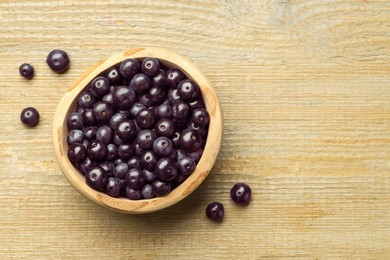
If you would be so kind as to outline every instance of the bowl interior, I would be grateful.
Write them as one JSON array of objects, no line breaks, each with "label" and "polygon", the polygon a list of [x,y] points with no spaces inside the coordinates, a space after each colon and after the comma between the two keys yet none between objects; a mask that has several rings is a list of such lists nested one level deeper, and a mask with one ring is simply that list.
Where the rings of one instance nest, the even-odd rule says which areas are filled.
[{"label": "bowl interior", "polygon": [[[169,51],[165,49],[155,48],[137,48],[116,54],[98,63],[81,76],[66,92],[58,105],[54,119],[53,126],[53,137],[55,151],[61,170],[73,187],[86,197],[96,203],[116,211],[124,213],[144,213],[156,211],[170,206],[186,197],[196,189],[200,185],[210,172],[218,154],[220,147],[222,135],[222,117],[218,99],[209,81],[193,63],[183,56]],[[133,58],[142,59],[148,57],[154,57],[167,67],[175,67],[181,69],[189,79],[196,81],[200,87],[206,108],[210,115],[209,130],[203,154],[194,172],[181,184],[164,197],[157,197],[152,199],[134,200],[130,200],[126,198],[114,198],[93,189],[88,186],[83,175],[72,165],[67,156],[68,147],[67,140],[68,127],[66,121],[68,115],[76,110],[78,94],[88,87],[91,81],[97,76],[109,68],[119,63],[128,58]]]}]

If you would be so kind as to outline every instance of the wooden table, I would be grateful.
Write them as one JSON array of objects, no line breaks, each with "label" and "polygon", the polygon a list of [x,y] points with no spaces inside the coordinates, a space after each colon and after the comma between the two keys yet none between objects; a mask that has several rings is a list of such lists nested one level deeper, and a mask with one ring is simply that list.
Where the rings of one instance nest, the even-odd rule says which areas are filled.
[{"label": "wooden table", "polygon": [[[0,142],[0,259],[239,259],[389,259],[390,252],[390,2],[386,0],[331,0],[177,1],[172,0],[156,1],[44,1],[24,1],[2,0],[0,4]],[[86,200],[72,188],[59,169],[53,152],[51,130],[54,111],[65,90],[85,71],[100,59],[135,46],[156,46],[170,49],[186,56],[196,63],[211,81],[219,95],[224,117],[224,132],[222,149],[212,173],[196,192],[180,203],[165,210],[147,215],[124,215],[109,211]],[[54,48],[65,49],[71,57],[71,67],[67,73],[59,75],[50,71],[45,62],[46,56]],[[248,207],[238,207],[230,199],[229,190],[237,182],[246,182],[253,188],[253,200]],[[27,106],[35,106],[41,113],[41,123],[34,129],[24,128],[19,119],[21,110]],[[211,201],[219,201],[225,204],[225,220],[221,223],[214,223],[205,218],[205,208]],[[18,67],[23,62],[33,63],[37,76],[31,82],[19,76]]]}]

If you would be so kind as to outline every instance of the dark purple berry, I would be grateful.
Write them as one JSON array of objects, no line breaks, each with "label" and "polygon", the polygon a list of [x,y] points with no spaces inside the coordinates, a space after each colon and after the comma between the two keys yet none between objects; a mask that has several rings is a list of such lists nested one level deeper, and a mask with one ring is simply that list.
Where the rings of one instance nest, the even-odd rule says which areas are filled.
[{"label": "dark purple berry", "polygon": [[114,67],[113,67],[107,70],[106,77],[112,85],[119,85],[122,79],[122,78],[118,69]]},{"label": "dark purple berry", "polygon": [[105,170],[107,174],[107,177],[112,177],[113,175],[113,171],[114,167],[115,167],[113,162],[105,161],[99,163],[99,166]]},{"label": "dark purple berry", "polygon": [[145,93],[147,94],[138,95],[137,98],[138,98],[138,102],[139,102],[145,106],[145,107],[149,107],[153,104],[152,103],[150,99],[149,93]]},{"label": "dark purple berry", "polygon": [[140,157],[136,156],[131,157],[127,162],[127,164],[131,170],[131,168],[138,169],[142,169],[141,162],[141,161]]},{"label": "dark purple berry", "polygon": [[201,158],[203,153],[203,149],[201,148],[200,148],[196,150],[191,152],[187,152],[187,156],[191,157],[197,164],[199,162]]},{"label": "dark purple berry", "polygon": [[135,138],[137,133],[136,132],[136,127],[132,121],[130,120],[124,120],[118,124],[116,130],[115,130],[118,137],[124,140],[131,140]]},{"label": "dark purple berry", "polygon": [[114,113],[114,111],[113,107],[110,103],[103,101],[99,101],[93,105],[93,114],[97,122],[102,123],[108,122]]},{"label": "dark purple berry", "polygon": [[182,71],[176,68],[172,68],[167,71],[165,77],[165,84],[170,88],[175,88],[178,86],[179,82],[183,80],[185,77],[185,76]]},{"label": "dark purple berry", "polygon": [[188,103],[190,107],[191,110],[193,111],[198,108],[205,108],[205,105],[203,99],[201,98],[201,94],[200,97],[194,101]]},{"label": "dark purple berry", "polygon": [[172,142],[169,138],[163,136],[156,138],[153,144],[153,150],[156,155],[160,157],[166,157],[170,155],[174,150]]},{"label": "dark purple berry", "polygon": [[118,154],[117,147],[116,145],[111,143],[107,145],[107,151],[108,151],[106,159],[108,160],[106,161],[114,161],[118,158]]},{"label": "dark purple berry", "polygon": [[231,189],[230,193],[232,200],[236,203],[241,205],[245,205],[249,204],[251,197],[251,189],[248,184],[242,183],[236,183]]},{"label": "dark purple berry", "polygon": [[176,131],[174,122],[170,119],[166,118],[161,118],[163,119],[158,120],[155,126],[157,136],[164,136],[169,138],[173,138],[174,137],[175,129]]},{"label": "dark purple berry", "polygon": [[153,147],[153,143],[157,137],[156,133],[152,130],[148,129],[143,129],[145,130],[140,131],[137,136],[137,142],[140,146],[141,148],[145,150],[152,149]]},{"label": "dark purple berry", "polygon": [[146,108],[145,105],[139,102],[136,102],[130,109],[130,114],[135,118],[139,111],[142,109]]},{"label": "dark purple berry", "polygon": [[94,78],[91,84],[90,89],[91,93],[98,97],[101,97],[108,93],[110,89],[110,83],[108,79],[102,76],[97,76],[99,77]]},{"label": "dark purple berry", "polygon": [[167,96],[168,101],[171,105],[176,101],[181,100],[179,95],[178,94],[176,87],[175,89],[169,89]]},{"label": "dark purple berry", "polygon": [[166,94],[163,89],[159,87],[153,86],[149,91],[149,99],[151,104],[155,106],[157,106],[161,104],[165,101],[166,97]]},{"label": "dark purple berry", "polygon": [[90,142],[87,150],[89,158],[92,160],[97,161],[101,161],[105,159],[108,153],[108,150],[106,145],[101,142],[97,141],[98,140],[94,140]]},{"label": "dark purple berry", "polygon": [[20,75],[27,79],[32,79],[34,75],[34,69],[32,65],[27,63],[24,63],[20,65],[19,70]]},{"label": "dark purple berry", "polygon": [[117,151],[119,158],[123,159],[125,161],[129,160],[134,154],[134,152],[131,144],[125,143],[120,145],[119,146],[117,150]]},{"label": "dark purple berry", "polygon": [[96,102],[96,98],[91,92],[87,91],[88,92],[82,92],[78,97],[78,103],[79,107],[84,108],[92,108],[95,102]]},{"label": "dark purple berry", "polygon": [[78,165],[78,169],[85,175],[86,174],[95,166],[96,166],[96,162],[91,161],[91,159],[87,157],[83,162]]},{"label": "dark purple berry", "polygon": [[155,114],[151,109],[145,108],[146,109],[141,109],[138,113],[136,117],[136,120],[140,127],[144,129],[149,128],[151,128],[154,124],[156,119],[156,115]]},{"label": "dark purple berry", "polygon": [[158,60],[155,58],[145,58],[142,63],[141,68],[143,73],[148,76],[151,77],[152,77],[156,76],[159,72],[160,68],[160,64]]},{"label": "dark purple berry", "polygon": [[96,124],[96,120],[93,114],[93,110],[88,108],[87,110],[87,108],[83,110],[82,115],[84,120],[84,124],[87,126],[91,126]]},{"label": "dark purple berry", "polygon": [[144,74],[140,73],[138,74],[137,74],[132,78],[130,83],[129,86],[139,95],[141,95],[147,93],[150,88],[152,84],[150,78]]},{"label": "dark purple berry", "polygon": [[181,100],[178,100],[174,102],[172,106],[172,114],[173,118],[180,121],[188,119],[190,111],[189,105],[185,102]]},{"label": "dark purple berry", "polygon": [[109,123],[110,127],[114,130],[117,129],[118,124],[122,122],[128,118],[123,114],[121,113],[117,113],[113,115],[110,119]]},{"label": "dark purple berry", "polygon": [[150,199],[154,197],[152,185],[150,184],[146,184],[142,187],[141,192],[141,194],[144,199]]},{"label": "dark purple berry", "polygon": [[158,178],[163,181],[168,181],[172,180],[177,176],[178,172],[175,162],[168,158],[161,158],[156,164],[155,168],[155,172]]},{"label": "dark purple berry", "polygon": [[195,122],[189,121],[187,125],[187,128],[190,129],[194,130],[198,133],[199,133],[202,138],[205,138],[206,137],[208,132],[208,128],[206,127],[201,127],[194,123]]},{"label": "dark purple berry", "polygon": [[82,129],[82,128],[84,125],[84,120],[83,116],[79,113],[75,112],[73,112],[68,116],[67,120],[67,124],[70,130],[71,129]]},{"label": "dark purple berry", "polygon": [[113,174],[116,178],[121,179],[125,179],[127,173],[129,169],[129,165],[123,162],[122,162],[117,164],[116,164],[113,170]]},{"label": "dark purple berry", "polygon": [[20,117],[22,123],[28,126],[32,127],[37,125],[39,121],[39,114],[37,110],[35,108],[31,107],[27,107],[22,110]]},{"label": "dark purple berry", "polygon": [[71,130],[70,130],[67,136],[67,141],[68,145],[71,145],[75,143],[79,143],[82,144],[84,140],[84,132],[81,130],[77,129],[73,129]]},{"label": "dark purple berry", "polygon": [[131,80],[135,74],[136,75],[140,70],[140,62],[136,59],[127,59],[123,61],[120,66],[119,71],[123,78],[124,78],[127,80]]},{"label": "dark purple berry", "polygon": [[157,179],[157,177],[154,171],[150,171],[145,169],[143,169],[143,173],[146,180],[146,181],[151,183],[152,182]]},{"label": "dark purple berry", "polygon": [[206,215],[210,220],[217,221],[222,221],[224,216],[224,205],[218,202],[213,202],[209,204],[206,209]]},{"label": "dark purple berry", "polygon": [[154,151],[147,150],[142,153],[140,157],[141,161],[141,164],[143,168],[148,170],[153,171],[156,163],[158,159],[157,160],[157,156],[152,152]]},{"label": "dark purple berry", "polygon": [[107,173],[99,166],[94,166],[86,175],[86,181],[89,186],[95,189],[99,190],[104,191],[105,186],[107,182]]},{"label": "dark purple berry", "polygon": [[118,179],[114,177],[109,177],[105,187],[105,190],[106,194],[112,197],[117,197],[120,195],[121,189],[121,184],[118,180]]},{"label": "dark purple berry", "polygon": [[171,185],[167,182],[159,181],[161,180],[157,180],[153,182],[152,187],[152,188],[154,195],[159,197],[166,196],[169,192],[170,194],[171,189]]},{"label": "dark purple berry", "polygon": [[131,108],[134,104],[136,101],[136,95],[133,89],[126,86],[120,86],[116,87],[113,93],[113,101],[116,106],[121,109],[125,109],[127,110]]},{"label": "dark purple berry", "polygon": [[194,110],[193,109],[191,120],[197,125],[201,127],[203,127],[207,125],[209,123],[210,119],[209,113],[208,113],[206,109],[202,108],[198,108]]},{"label": "dark purple berry", "polygon": [[46,61],[47,65],[51,68],[50,69],[54,71],[54,72],[61,73],[65,72],[69,67],[69,64],[70,62],[68,54],[64,51],[60,50],[52,50],[48,55]]},{"label": "dark purple berry", "polygon": [[127,186],[133,189],[138,189],[142,187],[145,183],[146,180],[145,179],[142,171],[138,169],[131,169],[126,173],[126,177],[125,178]]},{"label": "dark purple berry", "polygon": [[97,140],[105,144],[107,144],[111,143],[113,136],[113,131],[109,126],[105,125],[100,127],[99,127],[96,134],[96,140]]},{"label": "dark purple berry", "polygon": [[173,136],[172,138],[172,142],[175,148],[179,148],[180,146],[180,135],[181,133],[176,131]]},{"label": "dark purple berry", "polygon": [[73,143],[75,144],[70,145],[68,151],[68,157],[70,161],[74,164],[77,164],[82,162],[86,159],[87,155],[86,149],[85,148],[83,144],[77,143]]},{"label": "dark purple berry", "polygon": [[92,140],[96,139],[96,135],[97,131],[98,128],[95,126],[89,126],[84,129],[84,138],[88,140]]},{"label": "dark purple berry", "polygon": [[200,91],[199,87],[197,83],[191,80],[187,79],[185,79],[180,82],[177,89],[178,94],[182,100],[187,101],[193,101],[197,99],[199,97]]},{"label": "dark purple berry", "polygon": [[172,106],[167,102],[164,103],[158,106],[156,110],[156,114],[157,118],[171,118],[172,116]]},{"label": "dark purple berry", "polygon": [[182,131],[180,135],[180,144],[181,148],[185,150],[187,152],[192,152],[201,148],[202,142],[202,138],[199,133],[192,129],[186,129]]},{"label": "dark purple berry", "polygon": [[191,174],[195,171],[196,166],[196,162],[190,157],[186,156],[182,156],[178,161],[178,169],[181,175],[187,176]]},{"label": "dark purple berry", "polygon": [[110,92],[106,94],[102,97],[102,101],[104,101],[111,104],[114,108],[115,106],[115,104],[113,98],[113,94],[114,93]]},{"label": "dark purple berry", "polygon": [[153,77],[152,81],[152,85],[158,87],[166,89],[164,88],[166,88],[165,79],[165,72],[162,70],[160,70],[157,75]]},{"label": "dark purple berry", "polygon": [[125,194],[128,199],[133,200],[137,200],[142,199],[141,191],[137,189],[133,189],[127,186],[126,186],[125,190]]}]

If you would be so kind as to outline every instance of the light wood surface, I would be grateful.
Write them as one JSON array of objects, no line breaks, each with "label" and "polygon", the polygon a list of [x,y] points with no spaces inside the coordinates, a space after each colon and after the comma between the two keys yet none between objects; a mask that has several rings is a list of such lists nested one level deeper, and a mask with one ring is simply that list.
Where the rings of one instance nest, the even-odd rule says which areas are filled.
[{"label": "light wood surface", "polygon": [[[279,0],[227,1],[207,0],[105,1],[20,1],[2,0],[0,4],[0,132],[0,259],[332,259],[390,259],[390,0]],[[128,215],[112,212],[89,201],[73,189],[61,172],[55,158],[51,129],[56,106],[63,95],[79,76],[99,60],[135,46],[153,46],[167,48],[186,56],[199,66],[215,88],[220,99],[224,120],[224,132],[221,151],[214,169],[196,191],[176,205],[162,211],[144,215]],[[71,67],[67,73],[58,75],[50,71],[45,63],[46,55],[54,48],[66,49],[71,59]],[[237,182],[247,182],[253,189],[253,200],[248,207],[242,208],[232,204],[228,191]],[[20,111],[27,106],[35,106],[41,112],[41,123],[34,129],[25,128],[19,121]],[[213,223],[206,218],[204,212],[208,202],[219,201],[225,204],[225,220],[221,223]],[[33,63],[37,76],[30,82],[18,75],[18,66],[25,62]]]},{"label": "light wood surface", "polygon": [[[139,214],[148,213],[164,209],[182,200],[192,193],[205,179],[209,174],[215,164],[217,156],[220,150],[223,131],[223,127],[222,116],[219,101],[214,89],[209,81],[195,64],[192,63],[188,58],[164,48],[158,48],[154,47],[144,48],[139,47],[126,50],[112,55],[100,61],[95,65],[89,69],[71,86],[68,89],[61,99],[58,105],[54,116],[52,133],[53,137],[53,143],[58,163],[63,173],[75,189],[92,201],[107,208],[118,212],[130,214]],[[72,164],[67,157],[68,146],[67,141],[67,134],[69,130],[66,122],[69,114],[77,110],[77,99],[80,93],[88,89],[93,79],[127,59],[133,58],[138,59],[143,59],[147,57],[153,57],[158,59],[161,64],[169,68],[178,68],[185,74],[187,78],[194,80],[199,86],[205,105],[210,117],[209,128],[207,139],[201,159],[197,164],[195,170],[184,182],[174,189],[166,196],[145,200],[130,200],[126,198],[114,198],[93,189],[88,186],[84,177]]]}]

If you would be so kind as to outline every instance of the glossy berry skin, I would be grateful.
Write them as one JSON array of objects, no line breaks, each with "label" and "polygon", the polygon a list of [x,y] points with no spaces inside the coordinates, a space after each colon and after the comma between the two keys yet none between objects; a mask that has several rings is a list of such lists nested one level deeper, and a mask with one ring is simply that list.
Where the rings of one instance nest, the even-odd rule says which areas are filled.
[{"label": "glossy berry skin", "polygon": [[251,197],[251,189],[248,184],[242,183],[236,183],[231,189],[230,193],[232,200],[236,203],[240,205],[245,205],[249,204]]},{"label": "glossy berry skin", "polygon": [[152,185],[150,184],[146,184],[142,187],[141,192],[141,194],[144,199],[150,199],[154,197]]},{"label": "glossy berry skin", "polygon": [[153,77],[152,81],[152,85],[158,87],[164,88],[166,87],[165,82],[165,73],[164,71],[160,69],[160,70],[157,75]]},{"label": "glossy berry skin", "polygon": [[87,157],[87,153],[85,148],[83,144],[77,143],[73,143],[75,144],[70,145],[68,151],[68,157],[70,161],[74,164],[77,164],[83,162]]},{"label": "glossy berry skin", "polygon": [[140,102],[135,102],[132,107],[131,107],[129,111],[131,116],[135,118],[139,111],[142,109],[146,108],[146,106]]},{"label": "glossy berry skin", "polygon": [[82,130],[76,129],[72,129],[74,130],[70,130],[67,136],[67,141],[68,145],[73,145],[71,144],[77,143],[82,144],[84,140],[84,132]]},{"label": "glossy berry skin", "polygon": [[131,144],[127,143],[124,143],[118,146],[117,152],[119,157],[120,158],[125,161],[129,160],[134,154],[134,152]]},{"label": "glossy berry skin", "polygon": [[32,65],[27,63],[24,63],[20,65],[19,70],[20,75],[27,79],[32,79],[34,75],[34,69]]},{"label": "glossy berry skin", "polygon": [[113,136],[113,131],[108,125],[104,125],[100,127],[99,127],[96,134],[96,140],[97,140],[103,143],[103,144],[107,144],[111,143]]},{"label": "glossy berry skin", "polygon": [[197,125],[201,127],[202,127],[206,126],[209,122],[210,121],[210,117],[208,112],[206,109],[202,108],[196,108],[198,109],[193,110],[191,118],[192,122],[193,122]]},{"label": "glossy berry skin", "polygon": [[96,97],[89,91],[85,91],[87,92],[82,92],[78,97],[78,103],[79,107],[84,108],[92,108],[95,102],[96,102]]},{"label": "glossy berry skin", "polygon": [[106,183],[107,183],[107,174],[104,170],[104,169],[99,166],[94,166],[85,176],[87,184],[91,187],[98,190],[104,191]]},{"label": "glossy berry skin", "polygon": [[192,152],[198,150],[200,147],[201,149],[202,142],[202,138],[199,133],[192,129],[186,129],[182,131],[180,137],[180,144],[181,148],[185,150],[187,152]]},{"label": "glossy berry skin", "polygon": [[136,136],[136,127],[132,121],[130,120],[124,120],[118,124],[116,129],[115,131],[119,138],[123,139],[124,140],[131,140],[135,138]]},{"label": "glossy berry skin", "polygon": [[172,68],[167,71],[165,77],[165,84],[170,88],[177,88],[178,84],[185,78],[185,75],[180,70],[176,68]]},{"label": "glossy berry skin", "polygon": [[153,171],[156,163],[157,163],[158,157],[152,152],[154,151],[147,150],[142,153],[140,157],[141,161],[141,164],[144,169],[148,170]]},{"label": "glossy berry skin", "polygon": [[158,137],[153,143],[153,150],[156,155],[160,157],[166,157],[170,155],[174,150],[174,148],[172,142],[169,138],[162,136],[163,137]]},{"label": "glossy berry skin", "polygon": [[167,195],[171,190],[171,186],[168,182],[164,182],[159,180],[157,180],[152,183],[152,189],[155,196],[161,197]]},{"label": "glossy berry skin", "polygon": [[178,95],[179,95],[181,99],[188,102],[189,101],[193,101],[197,99],[199,97],[200,91],[199,87],[197,83],[191,80],[187,79],[185,79],[180,82],[177,88]]},{"label": "glossy berry skin", "polygon": [[151,87],[148,93],[149,94],[149,98],[151,105],[156,106],[160,105],[161,104],[165,101],[166,97],[165,91],[162,88],[153,86],[154,87]]},{"label": "glossy berry skin", "polygon": [[150,109],[146,108],[145,109],[141,109],[138,113],[136,117],[136,120],[139,126],[144,129],[151,128],[154,124],[156,120],[156,116],[154,112]]},{"label": "glossy berry skin", "polygon": [[61,73],[65,72],[69,67],[70,60],[68,55],[65,51],[61,50],[52,50],[48,55],[46,61],[47,65],[51,68],[50,69],[54,71],[54,72]]},{"label": "glossy berry skin", "polygon": [[178,171],[175,162],[168,158],[161,158],[156,164],[155,168],[155,172],[158,178],[163,181],[169,181],[174,179],[178,174]]},{"label": "glossy berry skin", "polygon": [[196,150],[191,152],[187,152],[187,156],[189,156],[191,158],[197,163],[199,162],[203,154],[203,150],[204,149],[200,148]]},{"label": "glossy berry skin", "polygon": [[113,93],[113,101],[116,106],[121,109],[127,110],[131,108],[134,104],[136,101],[136,95],[133,89],[130,88],[126,86],[120,86],[116,87]]},{"label": "glossy berry skin", "polygon": [[82,129],[82,128],[84,125],[84,120],[83,116],[79,113],[75,112],[72,112],[67,119],[67,124],[70,130],[71,129]]},{"label": "glossy berry skin", "polygon": [[141,191],[137,189],[133,189],[127,186],[126,186],[125,190],[125,194],[128,199],[133,200],[138,200],[142,199]]},{"label": "glossy berry skin", "polygon": [[91,84],[90,89],[91,93],[98,97],[101,97],[108,93],[110,89],[110,83],[108,79],[102,76],[97,76],[99,77],[94,78]]},{"label": "glossy berry skin", "polygon": [[131,80],[132,77],[140,71],[140,62],[136,59],[127,59],[123,61],[120,66],[119,71],[122,77],[126,79],[127,80]]},{"label": "glossy berry skin", "polygon": [[224,205],[219,202],[213,202],[209,204],[206,209],[206,216],[211,220],[219,222],[223,220],[224,214]]},{"label": "glossy berry skin", "polygon": [[172,139],[171,138],[173,144],[175,148],[179,148],[180,146],[180,137],[181,133],[177,131],[176,131],[173,136]]},{"label": "glossy berry skin", "polygon": [[105,190],[106,194],[112,197],[117,197],[120,195],[121,189],[121,184],[118,179],[114,177],[109,177],[105,187]]},{"label": "glossy berry skin", "polygon": [[132,78],[130,83],[129,86],[139,95],[141,95],[147,93],[149,89],[150,89],[152,84],[150,78],[144,74],[140,73],[138,74],[137,74]]},{"label": "glossy berry skin", "polygon": [[96,120],[93,114],[93,110],[88,108],[83,110],[82,115],[84,120],[84,124],[87,126],[91,126],[96,124]]},{"label": "glossy berry skin", "polygon": [[111,105],[115,107],[113,99],[113,94],[114,93],[110,92],[106,94],[102,97],[102,101],[104,101],[110,103]]},{"label": "glossy berry skin", "polygon": [[35,108],[31,107],[27,107],[22,110],[20,117],[21,122],[26,125],[30,127],[32,127],[36,126],[39,122],[39,113]]},{"label": "glossy berry skin", "polygon": [[163,119],[158,120],[155,126],[157,136],[164,136],[169,138],[173,138],[175,131],[176,130],[174,122],[170,119],[166,118],[161,118]]},{"label": "glossy berry skin", "polygon": [[107,151],[108,151],[106,159],[108,161],[115,161],[118,157],[118,150],[116,145],[111,143],[107,145]]},{"label": "glossy berry skin", "polygon": [[151,182],[150,183],[157,179],[157,177],[154,171],[151,171],[144,169],[142,170],[145,178],[147,182]]},{"label": "glossy berry skin", "polygon": [[188,119],[190,111],[190,109],[189,105],[185,102],[181,100],[178,100],[174,102],[172,106],[172,114],[173,118],[180,121]]},{"label": "glossy berry skin", "polygon": [[134,156],[130,158],[127,162],[128,167],[131,168],[138,169],[142,169],[141,164],[141,160],[138,156]]},{"label": "glossy berry skin", "polygon": [[95,166],[96,166],[96,163],[92,161],[87,157],[83,162],[78,165],[78,169],[85,175],[86,174]]},{"label": "glossy berry skin", "polygon": [[182,156],[178,161],[178,168],[179,172],[181,175],[188,176],[194,172],[196,167],[196,163],[192,158],[187,156]]},{"label": "glossy berry skin", "polygon": [[109,81],[111,85],[118,85],[122,81],[122,77],[118,69],[114,67],[113,67],[107,70],[106,77]]},{"label": "glossy berry skin", "polygon": [[149,58],[145,58],[142,63],[141,65],[141,69],[144,74],[150,77],[152,77],[156,76],[159,72],[160,68],[160,64],[158,60],[155,58],[151,58],[151,57]]},{"label": "glossy berry skin", "polygon": [[96,139],[96,135],[97,131],[98,128],[95,126],[89,126],[84,129],[84,138],[88,140],[92,140]]},{"label": "glossy berry skin", "polygon": [[137,142],[140,146],[142,149],[146,150],[151,149],[153,148],[153,144],[157,137],[156,133],[153,130],[149,129],[145,129],[141,131],[140,131],[137,136]]},{"label": "glossy berry skin", "polygon": [[199,95],[199,98],[194,101],[188,103],[190,107],[191,110],[193,111],[198,108],[205,108],[205,105],[203,99],[202,100],[201,95]]},{"label": "glossy berry skin", "polygon": [[102,123],[108,122],[114,113],[114,111],[113,107],[110,103],[103,101],[99,101],[95,103],[92,110],[93,112],[93,114],[97,122]]},{"label": "glossy berry skin", "polygon": [[167,102],[158,106],[156,110],[156,114],[157,118],[171,118],[172,116],[172,106]]},{"label": "glossy berry skin", "polygon": [[122,122],[128,118],[123,114],[121,113],[117,113],[115,114],[114,114],[111,118],[109,122],[109,126],[114,130],[117,128],[118,124]]},{"label": "glossy berry skin", "polygon": [[107,146],[101,142],[97,141],[98,140],[94,140],[90,142],[87,150],[89,158],[95,161],[101,161],[107,157],[108,151]]},{"label": "glossy berry skin", "polygon": [[146,94],[139,95],[137,96],[138,100],[138,102],[139,102],[145,106],[147,108],[151,106],[152,104],[151,100],[150,99],[149,93],[144,93]]},{"label": "glossy berry skin", "polygon": [[126,174],[125,180],[128,187],[134,189],[138,189],[142,187],[145,183],[146,180],[145,179],[142,171],[138,169],[130,169]]},{"label": "glossy berry skin", "polygon": [[129,169],[129,165],[123,162],[122,162],[115,165],[115,166],[113,170],[113,174],[116,178],[121,179],[125,179],[127,173]]},{"label": "glossy berry skin", "polygon": [[112,177],[113,175],[114,163],[107,161],[102,161],[104,162],[100,162],[98,165],[106,171],[107,175],[107,177]]},{"label": "glossy berry skin", "polygon": [[176,88],[174,89],[169,89],[167,96],[168,101],[172,106],[174,102],[180,100],[180,96],[179,96]]}]

